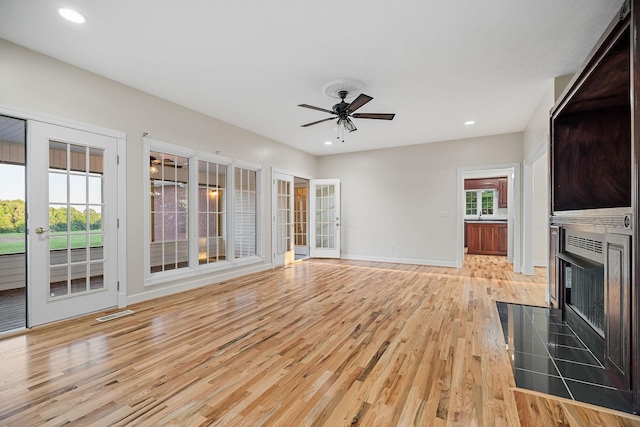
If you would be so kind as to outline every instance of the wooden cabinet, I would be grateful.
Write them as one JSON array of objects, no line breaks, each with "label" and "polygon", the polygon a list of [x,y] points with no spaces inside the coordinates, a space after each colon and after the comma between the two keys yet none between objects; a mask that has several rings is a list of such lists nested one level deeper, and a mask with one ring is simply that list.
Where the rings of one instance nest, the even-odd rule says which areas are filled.
[{"label": "wooden cabinet", "polygon": [[481,253],[481,230],[480,224],[470,223],[466,223],[466,231],[467,249],[467,253],[472,254],[477,254]]},{"label": "wooden cabinet", "polygon": [[508,178],[498,178],[498,208],[508,208]]},{"label": "wooden cabinet", "polygon": [[497,240],[496,244],[497,248],[497,252],[501,255],[507,255],[508,247],[508,229],[506,223],[502,223],[497,225]]},{"label": "wooden cabinet", "polygon": [[[604,301],[597,304],[603,308],[604,361],[607,375],[619,388],[632,391],[632,403],[636,411],[640,411],[640,292],[636,292],[640,285],[640,222],[637,215],[640,204],[640,133],[639,121],[640,113],[640,40],[637,35],[640,30],[640,0],[630,0],[623,3],[621,9],[551,110],[549,157],[550,161],[550,224],[561,227],[564,246],[562,256],[573,243],[569,242],[568,233],[576,230],[601,234],[603,238],[598,250],[603,257],[603,284]],[[567,289],[563,295],[553,295],[554,289],[562,289],[562,285],[554,287],[556,276],[569,283],[563,271],[553,273],[554,264],[550,264],[551,301],[565,297],[564,314],[568,313]],[[572,297],[579,279],[572,273]],[[595,291],[587,291],[587,296],[595,295]]]},{"label": "wooden cabinet", "polygon": [[467,222],[466,228],[467,254],[494,255],[507,255],[508,235],[507,223],[477,222]]},{"label": "wooden cabinet", "polygon": [[508,177],[495,177],[493,178],[482,178],[464,179],[464,186],[465,190],[487,190],[496,189],[498,194],[498,208],[508,208]]}]

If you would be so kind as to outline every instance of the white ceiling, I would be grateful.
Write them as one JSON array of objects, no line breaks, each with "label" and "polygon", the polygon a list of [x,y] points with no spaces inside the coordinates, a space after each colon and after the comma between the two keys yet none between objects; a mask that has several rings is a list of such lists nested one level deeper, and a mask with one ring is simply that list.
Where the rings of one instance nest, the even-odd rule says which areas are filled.
[{"label": "white ceiling", "polygon": [[[623,0],[458,0],[405,0],[401,1],[351,0],[314,2],[297,0],[238,0],[234,1],[196,0],[0,0],[0,37],[316,155],[320,155],[522,131],[554,77],[575,72],[621,6]],[[357,112],[397,113],[393,122],[353,119],[359,131],[348,134],[346,140],[326,147],[324,140],[335,140],[331,121],[303,129],[299,125],[328,117],[326,113],[298,107],[301,102],[328,109],[337,101],[322,93],[323,84],[338,78],[352,78],[364,84],[363,92],[375,98]],[[56,13],[59,7],[73,7],[87,17],[87,23],[79,25],[65,21]],[[466,120],[476,120],[475,126],[463,126]]]}]

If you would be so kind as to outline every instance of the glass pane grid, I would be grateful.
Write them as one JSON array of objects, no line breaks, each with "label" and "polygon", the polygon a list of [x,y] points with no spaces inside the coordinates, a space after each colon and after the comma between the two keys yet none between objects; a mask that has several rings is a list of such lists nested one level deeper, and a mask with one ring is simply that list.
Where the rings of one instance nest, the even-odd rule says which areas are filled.
[{"label": "glass pane grid", "polygon": [[291,215],[289,203],[290,197],[290,185],[289,181],[277,180],[277,187],[277,253],[281,254],[289,250],[291,237],[290,234],[290,221]]},{"label": "glass pane grid", "polygon": [[494,211],[493,209],[494,201],[494,192],[493,190],[489,190],[487,191],[483,191],[481,195],[482,199],[482,214],[485,215],[492,215]]},{"label": "glass pane grid", "polygon": [[236,167],[234,176],[235,180],[234,184],[235,208],[234,212],[235,216],[235,235],[234,239],[235,257],[240,258],[256,255],[257,227],[257,190],[256,192],[257,175],[256,171]]},{"label": "glass pane grid", "polygon": [[95,264],[100,266],[104,263],[103,252],[102,212],[104,208],[103,190],[104,150],[59,142],[51,141],[49,147],[49,229],[50,297],[55,298],[81,294],[104,288],[104,284],[97,288],[95,284],[98,279],[91,274],[102,276],[102,268],[90,267]]},{"label": "glass pane grid", "polygon": [[224,260],[223,243],[226,239],[223,234],[226,230],[226,225],[222,223],[226,220],[224,194],[226,182],[226,166],[211,162],[199,161],[198,220],[198,261],[200,265],[218,262]]},{"label": "glass pane grid", "polygon": [[474,191],[467,191],[466,194],[466,208],[465,213],[468,215],[477,215],[477,193]]},{"label": "glass pane grid", "polygon": [[151,228],[150,266],[151,272],[171,270],[188,266],[188,186],[189,164],[187,158],[172,154],[152,151],[149,156],[151,187]]},{"label": "glass pane grid", "polygon": [[320,185],[316,187],[316,238],[315,247],[322,249],[335,249],[335,216],[334,185]]},{"label": "glass pane grid", "polygon": [[306,246],[307,242],[307,235],[306,231],[307,225],[307,188],[295,188],[294,205],[294,235],[295,245],[302,246]]}]

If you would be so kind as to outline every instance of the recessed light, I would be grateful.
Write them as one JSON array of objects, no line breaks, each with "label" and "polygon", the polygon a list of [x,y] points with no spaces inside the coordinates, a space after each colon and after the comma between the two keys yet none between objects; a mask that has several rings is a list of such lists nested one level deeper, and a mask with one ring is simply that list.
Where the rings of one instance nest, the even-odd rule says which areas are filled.
[{"label": "recessed light", "polygon": [[467,121],[463,124],[466,125],[467,125],[467,126],[475,124],[476,122],[472,120],[468,121]]},{"label": "recessed light", "polygon": [[332,141],[325,141],[324,144],[327,145],[332,145]]},{"label": "recessed light", "polygon": [[71,9],[66,8],[62,8],[58,10],[59,14],[64,18],[72,22],[77,23],[84,23],[87,19],[82,15],[76,11]]}]

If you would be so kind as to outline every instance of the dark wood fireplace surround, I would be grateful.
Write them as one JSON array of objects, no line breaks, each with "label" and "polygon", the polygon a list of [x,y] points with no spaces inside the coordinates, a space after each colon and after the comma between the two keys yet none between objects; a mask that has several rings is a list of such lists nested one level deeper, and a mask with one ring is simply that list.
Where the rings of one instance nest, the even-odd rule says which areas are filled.
[{"label": "dark wood fireplace surround", "polygon": [[550,302],[554,307],[562,309],[565,321],[573,327],[606,368],[607,375],[619,389],[630,390],[636,412],[640,412],[640,302],[639,298],[640,258],[638,211],[640,204],[640,43],[640,0],[630,0],[621,5],[620,14],[614,19],[551,111],[550,120],[550,254],[549,266]]}]

